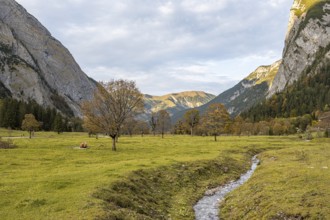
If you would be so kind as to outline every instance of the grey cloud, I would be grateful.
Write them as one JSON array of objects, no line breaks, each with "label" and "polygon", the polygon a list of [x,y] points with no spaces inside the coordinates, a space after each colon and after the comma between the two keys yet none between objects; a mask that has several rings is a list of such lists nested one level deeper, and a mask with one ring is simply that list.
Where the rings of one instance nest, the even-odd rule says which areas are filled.
[{"label": "grey cloud", "polygon": [[[181,66],[192,66],[196,63],[202,63],[208,65],[209,61],[216,62],[223,62],[227,60],[239,60],[256,55],[260,56],[274,50],[278,60],[282,51],[291,0],[184,0],[180,1],[162,0],[143,0],[139,1],[129,0],[97,0],[93,1],[81,0],[68,0],[64,1],[52,0],[17,0],[41,21],[73,54],[81,66],[89,75],[97,80],[105,79],[108,71],[108,78],[128,77],[136,79],[141,85],[141,90],[152,91],[152,87],[142,81],[151,81],[154,86],[158,82],[160,86],[155,88],[153,93],[168,92],[178,88],[182,90],[186,88],[219,91],[226,85],[231,85],[239,76],[248,74],[249,69],[242,69],[243,73],[234,73],[230,68],[236,69],[236,65],[216,70],[208,66],[201,72],[195,73],[196,79],[211,78],[198,83],[192,82],[191,77],[192,72],[182,70]],[[216,83],[217,75],[227,75],[226,83],[220,81]],[[265,59],[258,59],[251,61],[255,66],[270,63],[256,63]],[[180,79],[169,75],[181,74]],[[167,75],[160,78],[161,73]],[[234,81],[233,75],[237,74]],[[149,80],[144,79],[147,75]]]}]

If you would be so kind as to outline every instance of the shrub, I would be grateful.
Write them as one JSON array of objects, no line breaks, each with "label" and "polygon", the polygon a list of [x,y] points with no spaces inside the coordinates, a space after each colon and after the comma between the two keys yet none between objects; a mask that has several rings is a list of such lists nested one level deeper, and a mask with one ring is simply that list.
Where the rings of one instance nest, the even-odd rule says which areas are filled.
[{"label": "shrub", "polygon": [[325,133],[324,134],[325,137],[328,138],[330,137],[329,133],[329,129],[326,129]]},{"label": "shrub", "polygon": [[16,145],[13,144],[12,140],[2,141],[0,137],[0,149],[11,149],[16,148]]}]

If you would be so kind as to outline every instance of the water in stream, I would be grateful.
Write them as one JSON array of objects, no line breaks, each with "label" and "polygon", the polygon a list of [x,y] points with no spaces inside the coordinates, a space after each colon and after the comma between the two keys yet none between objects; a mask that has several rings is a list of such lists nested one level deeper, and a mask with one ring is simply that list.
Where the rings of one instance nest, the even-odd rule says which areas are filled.
[{"label": "water in stream", "polygon": [[198,220],[216,220],[220,219],[219,214],[219,203],[223,200],[226,195],[240,186],[246,182],[252,175],[257,167],[259,161],[255,155],[252,159],[252,165],[250,170],[246,173],[242,175],[241,176],[239,180],[231,182],[223,186],[213,189],[209,190],[206,192],[204,197],[200,200],[198,202],[194,207],[195,215],[195,219]]}]

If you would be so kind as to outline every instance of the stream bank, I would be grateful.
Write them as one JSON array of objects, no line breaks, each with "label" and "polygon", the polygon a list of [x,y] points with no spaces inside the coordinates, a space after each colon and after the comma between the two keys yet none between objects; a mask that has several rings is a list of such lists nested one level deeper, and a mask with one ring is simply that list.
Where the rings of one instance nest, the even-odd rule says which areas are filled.
[{"label": "stream bank", "polygon": [[237,181],[233,181],[223,186],[218,187],[207,191],[205,192],[205,196],[197,202],[197,203],[194,207],[195,215],[195,219],[198,220],[216,220],[220,219],[219,212],[219,205],[226,195],[242,185],[250,178],[256,169],[259,162],[259,161],[255,155],[252,159],[252,164],[251,169],[240,177]]},{"label": "stream bank", "polygon": [[250,165],[250,159],[254,152],[248,151],[246,153],[232,150],[225,153],[220,157],[207,161],[199,161],[179,163],[168,166],[164,166],[153,169],[138,170],[107,187],[101,188],[95,192],[93,196],[99,199],[103,200],[105,215],[98,216],[98,219],[142,219],[146,220],[150,219],[175,219],[190,220],[195,218],[193,207],[205,190],[211,186],[216,186],[227,182],[232,179],[238,179],[242,173],[249,169]]}]

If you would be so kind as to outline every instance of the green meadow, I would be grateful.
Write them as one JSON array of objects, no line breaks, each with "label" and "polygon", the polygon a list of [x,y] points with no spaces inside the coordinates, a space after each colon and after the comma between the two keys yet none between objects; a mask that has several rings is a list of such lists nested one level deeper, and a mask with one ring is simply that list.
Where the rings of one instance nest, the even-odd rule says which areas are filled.
[{"label": "green meadow", "polygon": [[[330,143],[329,139],[315,139],[309,142],[302,140],[295,136],[281,137],[220,137],[218,142],[214,142],[212,137],[166,136],[163,140],[158,136],[148,136],[120,137],[117,152],[111,152],[111,139],[106,137],[90,138],[84,133],[69,133],[37,132],[32,140],[27,138],[27,132],[0,130],[1,140],[11,140],[18,147],[13,149],[0,149],[0,213],[1,219],[131,219],[194,219],[192,206],[203,194],[206,189],[220,185],[237,178],[249,168],[252,155],[258,153],[261,163],[251,180],[228,196],[220,209],[224,219],[241,219],[245,216],[249,219],[271,218],[278,216],[301,216],[313,219],[330,219],[330,184],[330,170]],[[80,142],[87,142],[89,146],[88,150],[79,148]]]}]

